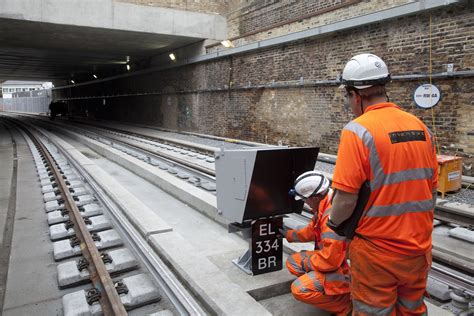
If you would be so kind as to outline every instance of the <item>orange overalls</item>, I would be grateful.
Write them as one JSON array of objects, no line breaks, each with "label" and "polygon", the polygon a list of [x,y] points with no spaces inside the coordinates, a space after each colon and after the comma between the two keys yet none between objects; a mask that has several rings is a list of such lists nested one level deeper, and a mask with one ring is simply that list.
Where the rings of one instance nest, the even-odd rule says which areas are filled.
[{"label": "orange overalls", "polygon": [[431,238],[438,177],[436,153],[432,134],[422,122],[414,116],[403,111],[393,103],[382,103],[367,107],[365,113],[345,126],[341,134],[338,156],[333,178],[333,188],[355,194],[366,180],[370,182],[371,194],[363,215],[356,230],[356,235],[349,248],[349,256],[351,267],[351,290],[354,315],[420,315],[426,313],[426,307],[423,301],[429,269],[431,264]]},{"label": "orange overalls", "polygon": [[351,310],[351,306],[349,290],[349,272],[345,258],[346,243],[344,237],[339,236],[332,231],[326,224],[331,207],[330,202],[332,191],[320,202],[319,210],[313,217],[311,221],[306,227],[296,230],[288,230],[286,237],[289,242],[302,242],[315,241],[315,251],[305,251],[293,254],[287,260],[286,265],[290,273],[299,277],[292,283],[291,290],[296,299],[306,303],[339,315],[346,315]]}]

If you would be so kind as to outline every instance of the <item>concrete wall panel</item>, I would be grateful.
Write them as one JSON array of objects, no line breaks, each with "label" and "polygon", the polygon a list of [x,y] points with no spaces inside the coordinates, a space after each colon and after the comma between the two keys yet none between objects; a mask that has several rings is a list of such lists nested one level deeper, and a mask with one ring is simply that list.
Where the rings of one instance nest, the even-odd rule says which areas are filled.
[{"label": "concrete wall panel", "polygon": [[226,19],[220,15],[180,10],[167,8],[137,5],[109,0],[6,0],[0,0],[0,17],[21,20],[49,23],[130,31],[145,32],[169,35],[221,40],[226,38]]}]

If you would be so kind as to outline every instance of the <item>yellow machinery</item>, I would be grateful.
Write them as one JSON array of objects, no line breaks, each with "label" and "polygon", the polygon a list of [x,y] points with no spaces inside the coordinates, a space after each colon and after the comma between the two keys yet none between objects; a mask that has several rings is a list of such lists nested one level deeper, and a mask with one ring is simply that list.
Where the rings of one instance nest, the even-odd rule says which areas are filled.
[{"label": "yellow machinery", "polygon": [[439,180],[438,183],[438,190],[442,195],[443,199],[446,192],[456,191],[461,188],[462,170],[462,159],[461,157],[442,155],[437,155]]}]

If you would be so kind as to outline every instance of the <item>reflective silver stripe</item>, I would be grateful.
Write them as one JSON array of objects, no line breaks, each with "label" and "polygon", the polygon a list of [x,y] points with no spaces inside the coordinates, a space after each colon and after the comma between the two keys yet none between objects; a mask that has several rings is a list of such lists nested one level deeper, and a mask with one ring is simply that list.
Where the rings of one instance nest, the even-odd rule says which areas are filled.
[{"label": "reflective silver stripe", "polygon": [[302,293],[309,293],[313,291],[305,287],[301,287],[299,291]]},{"label": "reflective silver stripe", "polygon": [[373,217],[396,216],[408,213],[423,212],[433,211],[435,205],[432,198],[427,200],[406,202],[406,203],[386,205],[382,206],[373,206],[367,211],[366,216]]},{"label": "reflective silver stripe", "polygon": [[[317,291],[324,292],[324,289],[322,285],[315,275],[314,272],[311,272],[307,274],[309,278],[313,280],[313,286]],[[294,281],[293,282],[293,286],[297,288],[299,292],[304,293],[314,292],[314,291],[305,287],[300,279],[301,278],[299,278]]]},{"label": "reflective silver stripe", "polygon": [[383,180],[384,174],[378,154],[376,150],[373,138],[371,134],[365,127],[358,123],[352,121],[343,128],[356,134],[361,140],[368,149],[369,151],[369,160],[373,175],[374,180],[370,183],[372,192],[376,187],[381,186],[373,181],[379,181]]},{"label": "reflective silver stripe", "polygon": [[322,250],[324,247],[324,243],[322,242],[321,241],[318,245],[319,250]]},{"label": "reflective silver stripe", "polygon": [[308,269],[309,271],[313,271],[315,270],[313,266],[312,267],[311,259],[312,255],[308,257],[308,261],[306,262],[308,262],[307,266],[308,264]]},{"label": "reflective silver stripe", "polygon": [[[309,271],[314,270],[311,265],[310,259],[311,261],[311,255],[307,256],[306,251],[304,252],[305,253],[301,252],[301,269],[305,272]],[[308,262],[306,266],[305,265],[305,259],[308,258],[307,261]]]},{"label": "reflective silver stripe", "polygon": [[393,305],[389,307],[379,307],[371,306],[360,301],[353,299],[352,304],[353,302],[353,307],[354,311],[366,313],[370,315],[390,315],[394,307]]},{"label": "reflective silver stripe", "polygon": [[293,230],[292,237],[293,241],[298,242],[300,242],[299,238],[298,238],[296,230]]},{"label": "reflective silver stripe", "polygon": [[306,227],[305,225],[298,225],[296,228],[296,230],[299,230]]},{"label": "reflective silver stripe", "polygon": [[433,168],[415,168],[412,169],[386,174],[382,184],[380,185],[384,185],[400,183],[405,181],[414,180],[432,179],[434,172]]},{"label": "reflective silver stripe", "polygon": [[293,284],[295,287],[299,287],[303,285],[301,280],[299,278],[297,279],[294,281],[293,280]]},{"label": "reflective silver stripe", "polygon": [[421,296],[422,297],[416,300],[415,301],[406,299],[401,297],[398,298],[397,303],[398,304],[411,311],[415,311],[417,309],[421,306],[422,306],[424,301],[424,298],[425,297]]},{"label": "reflective silver stripe", "polygon": [[358,123],[352,121],[343,128],[354,133],[355,133],[369,150],[369,159],[370,165],[373,175],[373,180],[370,181],[371,190],[374,191],[384,185],[393,184],[411,180],[431,179],[434,174],[433,168],[417,168],[405,170],[387,174],[385,174],[381,164],[380,158],[377,152],[372,135],[365,127]]},{"label": "reflective silver stripe", "polygon": [[314,280],[313,283],[314,288],[319,291],[322,292],[324,291],[324,289],[322,285],[319,280],[318,280],[316,275],[314,271],[312,271],[307,274],[308,276],[309,277]]},{"label": "reflective silver stripe", "polygon": [[299,278],[294,281],[293,282],[293,286],[295,286],[298,290],[299,292],[306,293],[311,292],[305,287],[304,287],[302,282]]},{"label": "reflective silver stripe", "polygon": [[341,236],[337,234],[334,232],[326,232],[322,234],[322,239],[330,239],[342,241],[344,241],[347,239],[343,236]]},{"label": "reflective silver stripe", "polygon": [[349,276],[344,274],[338,273],[326,273],[325,276],[326,281],[330,281],[349,282]]},{"label": "reflective silver stripe", "polygon": [[293,257],[294,256],[290,256],[287,260],[287,261],[295,271],[299,273],[303,273],[305,272],[300,265],[298,265]]},{"label": "reflective silver stripe", "polygon": [[302,256],[304,255],[301,256],[300,268],[302,271],[302,273],[307,272],[305,269],[304,260],[306,256],[307,255]]},{"label": "reflective silver stripe", "polygon": [[330,208],[329,208],[323,213],[323,217],[327,215],[332,211],[332,207]]},{"label": "reflective silver stripe", "polygon": [[324,289],[322,285],[319,280],[315,280],[313,283],[314,288],[318,291],[321,292],[325,291],[324,290]]}]

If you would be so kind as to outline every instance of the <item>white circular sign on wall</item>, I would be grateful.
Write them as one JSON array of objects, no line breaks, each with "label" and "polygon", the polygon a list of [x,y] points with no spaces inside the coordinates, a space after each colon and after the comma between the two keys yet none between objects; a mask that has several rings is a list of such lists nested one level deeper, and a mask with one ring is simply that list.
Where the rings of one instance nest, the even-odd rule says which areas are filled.
[{"label": "white circular sign on wall", "polygon": [[441,97],[441,93],[439,89],[435,85],[429,84],[423,84],[418,87],[415,91],[413,96],[415,104],[422,108],[428,109],[434,106],[440,101]]}]

